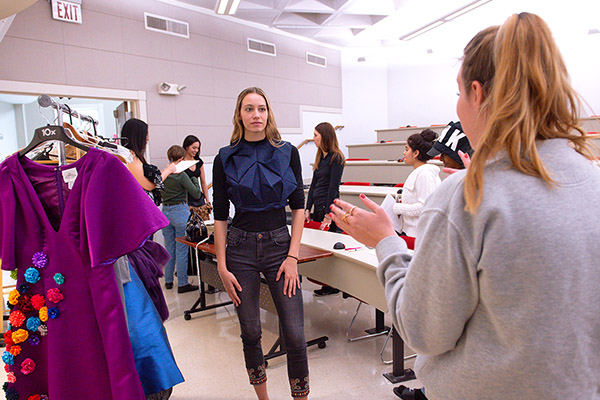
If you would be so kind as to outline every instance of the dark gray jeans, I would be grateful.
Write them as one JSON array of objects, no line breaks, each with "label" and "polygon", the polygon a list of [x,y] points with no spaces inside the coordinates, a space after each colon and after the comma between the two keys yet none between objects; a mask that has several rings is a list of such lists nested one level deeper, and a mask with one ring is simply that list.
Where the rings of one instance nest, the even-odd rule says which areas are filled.
[{"label": "dark gray jeans", "polygon": [[245,361],[251,384],[256,385],[266,381],[266,377],[263,352],[261,344],[261,328],[259,302],[260,286],[260,273],[262,273],[268,285],[277,310],[287,351],[287,361],[292,397],[300,397],[308,395],[309,387],[307,352],[304,331],[304,321],[302,291],[298,289],[292,298],[283,295],[284,279],[283,275],[276,281],[277,272],[288,253],[290,242],[289,229],[285,226],[275,230],[266,232],[247,232],[231,226],[227,240],[226,262],[228,270],[234,274],[243,290],[237,293],[242,303],[236,308],[240,323]]}]

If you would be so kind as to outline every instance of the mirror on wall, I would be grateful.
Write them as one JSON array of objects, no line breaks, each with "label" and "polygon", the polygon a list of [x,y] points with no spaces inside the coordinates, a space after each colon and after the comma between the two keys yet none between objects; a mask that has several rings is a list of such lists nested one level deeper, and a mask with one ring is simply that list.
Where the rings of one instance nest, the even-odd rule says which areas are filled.
[{"label": "mirror on wall", "polygon": [[[57,116],[55,109],[38,107],[37,96],[26,95],[0,94],[0,161],[28,144],[35,129],[54,122]],[[120,100],[92,99],[74,97],[70,98],[59,98],[61,102],[65,103],[82,114],[90,116],[99,121],[96,134],[108,138],[117,136],[120,130],[122,115],[130,115],[130,107],[129,102]],[[63,115],[64,121],[69,122],[70,116]],[[80,123],[75,119],[74,124]]]}]

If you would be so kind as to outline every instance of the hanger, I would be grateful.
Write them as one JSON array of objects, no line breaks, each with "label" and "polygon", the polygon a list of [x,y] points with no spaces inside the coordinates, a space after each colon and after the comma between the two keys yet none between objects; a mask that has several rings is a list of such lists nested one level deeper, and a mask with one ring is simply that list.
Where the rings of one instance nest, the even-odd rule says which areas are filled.
[{"label": "hanger", "polygon": [[76,140],[84,144],[104,150],[116,156],[119,160],[125,164],[130,163],[134,160],[129,151],[121,146],[104,141],[102,137],[97,136],[93,136],[86,132],[87,131],[80,132],[67,122],[62,122],[67,131],[70,131]]},{"label": "hanger", "polygon": [[36,129],[32,140],[27,147],[19,151],[19,157],[22,157],[41,144],[45,142],[58,140],[77,148],[85,151],[89,151],[89,147],[79,143],[70,138],[63,127],[58,125],[48,125]]}]

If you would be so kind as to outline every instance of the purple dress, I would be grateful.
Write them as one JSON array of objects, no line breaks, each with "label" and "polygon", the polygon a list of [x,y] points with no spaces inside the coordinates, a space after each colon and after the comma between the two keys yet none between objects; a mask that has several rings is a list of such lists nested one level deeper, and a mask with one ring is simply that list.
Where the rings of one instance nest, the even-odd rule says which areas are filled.
[{"label": "purple dress", "polygon": [[[129,172],[114,156],[91,148],[88,153],[73,164],[61,167],[44,165],[13,155],[0,165],[0,255],[3,270],[18,269],[17,289],[11,293],[9,301],[11,310],[10,329],[5,335],[7,348],[2,357],[8,368],[7,398],[27,399],[34,395],[48,395],[50,399],[143,400],[145,396],[136,370],[123,309],[112,265],[117,258],[140,247],[150,235],[169,223]],[[70,189],[64,181],[76,172],[76,178]]]}]

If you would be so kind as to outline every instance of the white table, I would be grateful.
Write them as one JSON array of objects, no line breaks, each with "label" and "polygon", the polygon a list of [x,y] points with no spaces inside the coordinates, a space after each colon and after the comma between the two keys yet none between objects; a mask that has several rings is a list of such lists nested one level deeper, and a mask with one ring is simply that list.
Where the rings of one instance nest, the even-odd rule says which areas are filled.
[{"label": "white table", "polygon": [[[304,228],[301,244],[318,249],[331,251],[333,256],[316,260],[312,262],[298,265],[299,273],[304,276],[318,281],[339,289],[371,305],[381,312],[387,312],[387,304],[383,288],[376,275],[378,263],[375,250],[368,248],[348,235]],[[404,368],[404,343],[394,328],[393,335],[393,371],[383,375],[394,383],[414,379],[414,371]],[[337,241],[345,244],[346,249],[355,248],[361,248],[355,251],[347,250],[336,250],[332,247]]]}]

